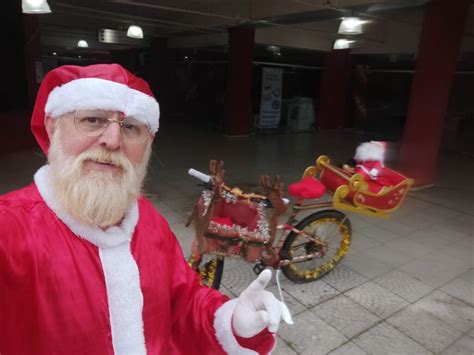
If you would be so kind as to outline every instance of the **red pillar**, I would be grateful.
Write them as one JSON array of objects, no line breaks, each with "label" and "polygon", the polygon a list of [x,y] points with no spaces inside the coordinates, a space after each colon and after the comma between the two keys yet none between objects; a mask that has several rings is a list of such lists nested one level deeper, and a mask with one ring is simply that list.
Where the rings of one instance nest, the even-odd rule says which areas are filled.
[{"label": "red pillar", "polygon": [[319,109],[318,126],[320,130],[327,130],[345,128],[347,120],[349,103],[348,97],[351,74],[351,62],[350,49],[339,49],[326,53],[324,61],[324,69],[322,74]]},{"label": "red pillar", "polygon": [[399,169],[405,174],[415,179],[415,186],[425,186],[433,183],[436,170],[438,152],[441,140],[452,83],[469,7],[472,0],[432,0],[426,7],[421,35],[418,50],[415,76],[412,86],[410,103],[401,146]]},{"label": "red pillar", "polygon": [[225,109],[225,119],[224,126],[225,134],[234,136],[239,135],[246,135],[250,134],[252,118],[252,102],[251,98],[252,86],[253,56],[254,48],[255,44],[254,39],[255,29],[252,27],[234,27],[229,29],[229,47],[227,69],[227,76],[225,96]]}]

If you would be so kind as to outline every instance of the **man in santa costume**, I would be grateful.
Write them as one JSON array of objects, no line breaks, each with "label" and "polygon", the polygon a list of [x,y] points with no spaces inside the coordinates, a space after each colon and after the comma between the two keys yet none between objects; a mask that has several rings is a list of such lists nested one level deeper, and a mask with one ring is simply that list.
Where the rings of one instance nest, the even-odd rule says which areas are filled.
[{"label": "man in santa costume", "polygon": [[136,77],[117,64],[84,67],[64,66],[50,71],[41,84],[32,117],[32,130],[39,144],[48,157],[48,164],[38,170],[31,185],[0,197],[0,354],[266,354],[274,347],[274,336],[281,318],[288,323],[292,322],[288,309],[270,293],[263,290],[272,274],[265,270],[237,299],[231,300],[216,291],[200,285],[197,275],[187,264],[176,239],[165,220],[140,193],[151,150],[151,144],[159,124],[159,107],[146,82]]}]

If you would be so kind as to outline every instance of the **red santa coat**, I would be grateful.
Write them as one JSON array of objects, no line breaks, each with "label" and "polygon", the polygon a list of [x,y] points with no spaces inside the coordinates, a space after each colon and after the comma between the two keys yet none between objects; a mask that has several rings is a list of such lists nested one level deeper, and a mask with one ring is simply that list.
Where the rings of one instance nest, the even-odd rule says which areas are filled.
[{"label": "red santa coat", "polygon": [[[0,197],[0,354],[209,354],[240,353],[257,354],[253,350],[242,348],[232,333],[231,316],[235,303],[214,290],[200,286],[197,276],[187,265],[177,241],[165,220],[144,197],[140,197],[119,226],[112,227],[104,231],[81,224],[59,209],[53,197],[48,177],[48,165],[36,172],[35,184]],[[266,352],[259,349],[255,342],[253,348],[259,352]],[[268,337],[262,344],[268,349]]]},{"label": "red santa coat", "polygon": [[369,191],[377,193],[385,186],[394,186],[401,182],[404,179],[398,174],[390,169],[385,167],[382,162],[378,161],[361,161],[363,162],[358,162],[354,170],[356,174],[357,173],[361,175],[368,184]]}]

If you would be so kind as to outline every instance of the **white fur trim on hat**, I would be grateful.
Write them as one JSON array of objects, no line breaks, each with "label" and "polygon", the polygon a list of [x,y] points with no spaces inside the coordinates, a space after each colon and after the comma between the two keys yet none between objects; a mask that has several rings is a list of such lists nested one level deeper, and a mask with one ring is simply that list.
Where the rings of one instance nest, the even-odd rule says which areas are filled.
[{"label": "white fur trim on hat", "polygon": [[378,161],[382,163],[384,162],[385,152],[385,146],[383,142],[372,141],[370,142],[366,142],[361,144],[357,147],[356,152],[354,158],[357,161]]},{"label": "white fur trim on hat", "polygon": [[159,118],[160,114],[158,102],[152,97],[140,91],[131,88],[124,84],[118,83],[113,81],[95,78],[81,78],[69,82],[61,86],[54,88],[49,95],[45,108],[45,113],[51,117],[56,118],[62,115],[76,110],[97,109],[123,112],[127,116],[131,116],[144,123],[148,124],[152,132],[157,133],[159,126]]}]

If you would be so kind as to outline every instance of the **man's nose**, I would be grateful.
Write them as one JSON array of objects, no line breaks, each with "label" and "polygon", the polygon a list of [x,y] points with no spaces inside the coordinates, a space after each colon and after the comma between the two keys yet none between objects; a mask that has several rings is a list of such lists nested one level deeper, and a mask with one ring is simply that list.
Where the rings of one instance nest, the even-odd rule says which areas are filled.
[{"label": "man's nose", "polygon": [[[99,143],[101,146],[110,150],[116,150],[120,148],[122,143],[121,126],[116,122],[110,122],[108,126],[102,134],[99,139]],[[111,119],[117,120],[119,117],[115,115]]]}]

